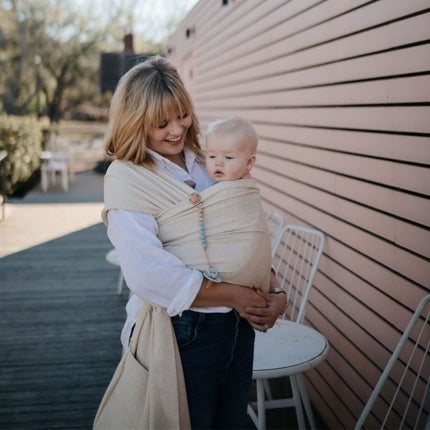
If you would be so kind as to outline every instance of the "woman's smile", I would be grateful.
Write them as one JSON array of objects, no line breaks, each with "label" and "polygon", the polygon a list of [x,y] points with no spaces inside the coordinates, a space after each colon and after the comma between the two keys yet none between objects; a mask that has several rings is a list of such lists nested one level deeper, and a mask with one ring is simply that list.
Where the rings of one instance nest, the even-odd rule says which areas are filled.
[{"label": "woman's smile", "polygon": [[169,139],[165,139],[170,142],[175,143],[181,140],[182,136],[178,136],[180,137]]}]

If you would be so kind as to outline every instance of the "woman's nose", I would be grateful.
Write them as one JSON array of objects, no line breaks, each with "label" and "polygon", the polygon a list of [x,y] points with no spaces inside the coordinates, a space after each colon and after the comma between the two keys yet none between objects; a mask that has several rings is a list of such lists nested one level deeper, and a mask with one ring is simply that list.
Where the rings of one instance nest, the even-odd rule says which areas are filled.
[{"label": "woman's nose", "polygon": [[177,121],[172,121],[171,124],[170,130],[169,130],[171,134],[176,134],[178,135],[182,133],[184,129],[180,121],[176,120]]}]

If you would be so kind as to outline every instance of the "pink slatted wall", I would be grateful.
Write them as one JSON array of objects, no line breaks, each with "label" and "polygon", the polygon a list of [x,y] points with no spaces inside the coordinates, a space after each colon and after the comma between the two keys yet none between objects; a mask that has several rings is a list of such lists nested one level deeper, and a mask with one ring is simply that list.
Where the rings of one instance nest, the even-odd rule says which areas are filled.
[{"label": "pink slatted wall", "polygon": [[257,130],[260,139],[257,163],[252,175],[259,181],[265,209],[280,211],[289,223],[315,227],[326,234],[325,249],[309,300],[306,322],[325,334],[331,345],[328,359],[316,369],[308,372],[308,385],[312,403],[332,429],[352,427],[419,300],[430,291],[430,138],[430,2],[426,0],[289,0],[200,0],[168,42],[168,56],[179,68],[193,97],[203,131],[209,122],[218,117],[240,115],[250,120]]}]

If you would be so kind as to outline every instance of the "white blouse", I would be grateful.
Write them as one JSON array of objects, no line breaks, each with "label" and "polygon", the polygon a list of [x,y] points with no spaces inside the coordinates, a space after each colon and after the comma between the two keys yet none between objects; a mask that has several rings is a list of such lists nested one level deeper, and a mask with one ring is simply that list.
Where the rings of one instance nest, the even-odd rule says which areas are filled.
[{"label": "white blouse", "polygon": [[[131,329],[135,322],[142,303],[142,299],[155,305],[165,307],[170,316],[178,315],[183,311],[189,309],[201,312],[228,312],[232,308],[224,307],[202,308],[190,308],[199,291],[203,278],[200,271],[188,268],[174,255],[164,250],[157,236],[158,228],[157,223],[152,215],[122,210],[109,210],[108,215],[108,224],[107,233],[110,240],[117,252],[122,271],[126,282],[132,294],[126,306],[127,318],[121,334],[121,341],[125,349],[128,345]],[[197,163],[193,152],[185,148],[185,161],[188,172],[153,151],[149,150],[158,166],[182,181],[193,180],[196,184],[196,191],[201,191],[210,186],[214,183],[207,173],[204,165]]]}]

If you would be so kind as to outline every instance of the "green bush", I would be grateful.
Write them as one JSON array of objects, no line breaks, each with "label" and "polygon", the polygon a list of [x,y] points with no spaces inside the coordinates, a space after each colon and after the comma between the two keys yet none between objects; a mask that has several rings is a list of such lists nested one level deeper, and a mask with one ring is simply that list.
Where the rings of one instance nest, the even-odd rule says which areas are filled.
[{"label": "green bush", "polygon": [[23,117],[0,115],[0,150],[6,150],[8,155],[0,164],[0,174],[4,179],[5,195],[11,195],[24,193],[30,188],[35,185],[39,171],[41,150],[42,134],[42,126],[34,117]]}]

